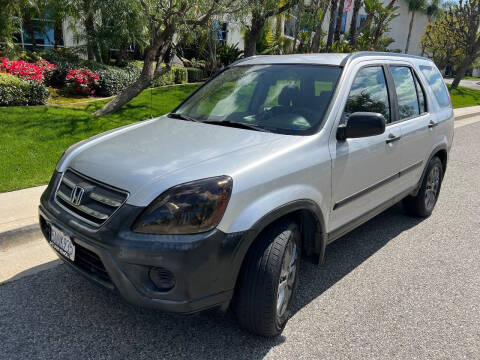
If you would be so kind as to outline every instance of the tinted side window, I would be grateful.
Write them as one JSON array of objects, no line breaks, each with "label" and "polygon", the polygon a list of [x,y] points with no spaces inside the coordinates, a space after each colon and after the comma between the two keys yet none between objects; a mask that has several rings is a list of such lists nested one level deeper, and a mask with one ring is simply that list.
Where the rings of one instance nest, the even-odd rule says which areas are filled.
[{"label": "tinted side window", "polygon": [[389,123],[390,117],[390,107],[387,86],[383,69],[381,66],[373,66],[360,69],[355,78],[348,96],[343,116],[343,122],[345,122],[349,115],[355,112],[370,112],[381,113]]},{"label": "tinted side window", "polygon": [[420,109],[420,113],[422,114],[426,112],[425,95],[422,87],[420,84],[418,79],[416,75],[414,75],[415,85],[416,85],[417,93]]},{"label": "tinted side window", "polygon": [[417,98],[417,93],[412,73],[410,68],[402,66],[392,66],[391,69],[397,96],[399,111],[399,120],[420,115],[419,102]]},{"label": "tinted side window", "polygon": [[433,67],[429,66],[421,65],[420,69],[422,73],[425,77],[435,96],[438,102],[441,107],[450,107],[450,100],[445,83],[441,75],[437,69]]}]

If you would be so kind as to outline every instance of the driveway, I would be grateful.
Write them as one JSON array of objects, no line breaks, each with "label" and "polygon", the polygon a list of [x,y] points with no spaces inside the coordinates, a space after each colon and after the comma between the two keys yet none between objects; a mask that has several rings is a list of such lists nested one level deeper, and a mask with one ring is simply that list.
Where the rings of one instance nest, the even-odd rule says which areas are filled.
[{"label": "driveway", "polygon": [[94,285],[62,264],[54,263],[49,269],[0,285],[0,359],[164,359],[177,358],[200,359],[310,359],[314,358],[349,359],[480,359],[480,146],[480,123],[476,122],[470,120],[456,130],[454,146],[439,201],[432,217],[423,220],[407,217],[400,206],[395,206],[329,246],[325,265],[302,264],[299,292],[292,317],[281,337],[273,339],[259,338],[240,330],[231,316],[223,317],[212,313],[183,317],[135,307],[126,303],[115,294]]},{"label": "driveway", "polygon": [[[477,90],[480,90],[480,79],[476,80],[467,79],[463,79],[462,81],[461,79],[459,86],[460,86]],[[453,82],[453,79],[445,79],[445,83],[450,84]]]}]

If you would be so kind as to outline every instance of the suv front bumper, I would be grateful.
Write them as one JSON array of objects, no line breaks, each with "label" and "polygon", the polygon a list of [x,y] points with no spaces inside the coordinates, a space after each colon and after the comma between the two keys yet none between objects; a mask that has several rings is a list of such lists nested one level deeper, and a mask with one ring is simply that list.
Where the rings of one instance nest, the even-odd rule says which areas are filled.
[{"label": "suv front bumper", "polygon": [[[92,229],[56,205],[53,198],[58,176],[54,176],[42,197],[39,209],[40,222],[43,234],[49,241],[50,227],[52,225],[69,235],[76,247],[76,256],[73,262],[57,252],[58,256],[66,263],[87,277],[107,288],[118,291],[127,301],[140,306],[151,307],[173,312],[191,313],[214,307],[227,308],[232,297],[238,272],[243,258],[242,241],[246,233],[226,234],[217,229],[206,233],[190,235],[155,235],[134,233],[130,230],[132,224],[143,209],[126,204],[100,228]],[[150,277],[150,271],[156,268],[166,269],[174,278],[174,287],[167,291],[160,291]]]}]

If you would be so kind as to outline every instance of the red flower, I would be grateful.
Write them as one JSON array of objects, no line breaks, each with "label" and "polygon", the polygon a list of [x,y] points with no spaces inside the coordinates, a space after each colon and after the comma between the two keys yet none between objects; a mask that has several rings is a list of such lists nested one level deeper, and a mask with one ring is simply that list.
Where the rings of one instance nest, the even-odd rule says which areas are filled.
[{"label": "red flower", "polygon": [[0,60],[0,72],[4,73],[8,73],[15,76],[19,77],[25,80],[29,80],[39,82],[43,82],[43,72],[37,65],[20,60],[20,61],[9,60],[3,57]]},{"label": "red flower", "polygon": [[66,77],[67,87],[73,90],[77,93],[85,95],[92,95],[96,92],[94,88],[98,83],[100,77],[95,73],[86,68],[82,68],[80,69],[73,69],[68,72]]}]

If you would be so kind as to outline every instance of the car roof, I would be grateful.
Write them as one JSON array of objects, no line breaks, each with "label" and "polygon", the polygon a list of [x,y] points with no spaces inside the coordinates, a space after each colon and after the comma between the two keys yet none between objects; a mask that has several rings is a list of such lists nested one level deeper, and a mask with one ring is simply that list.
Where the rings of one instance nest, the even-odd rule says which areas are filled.
[{"label": "car roof", "polygon": [[313,64],[322,65],[341,66],[345,65],[348,60],[352,60],[361,57],[387,57],[398,60],[407,58],[411,60],[421,60],[431,62],[431,60],[423,57],[405,54],[386,52],[378,52],[362,51],[364,52],[348,53],[327,53],[305,54],[277,55],[257,55],[240,60],[232,64],[232,66],[243,65],[281,64]]},{"label": "car roof", "polygon": [[341,65],[343,60],[351,54],[335,53],[319,53],[317,54],[302,54],[280,55],[257,55],[243,59],[235,63],[234,65],[248,65],[271,64],[314,64],[337,65],[337,66]]}]

